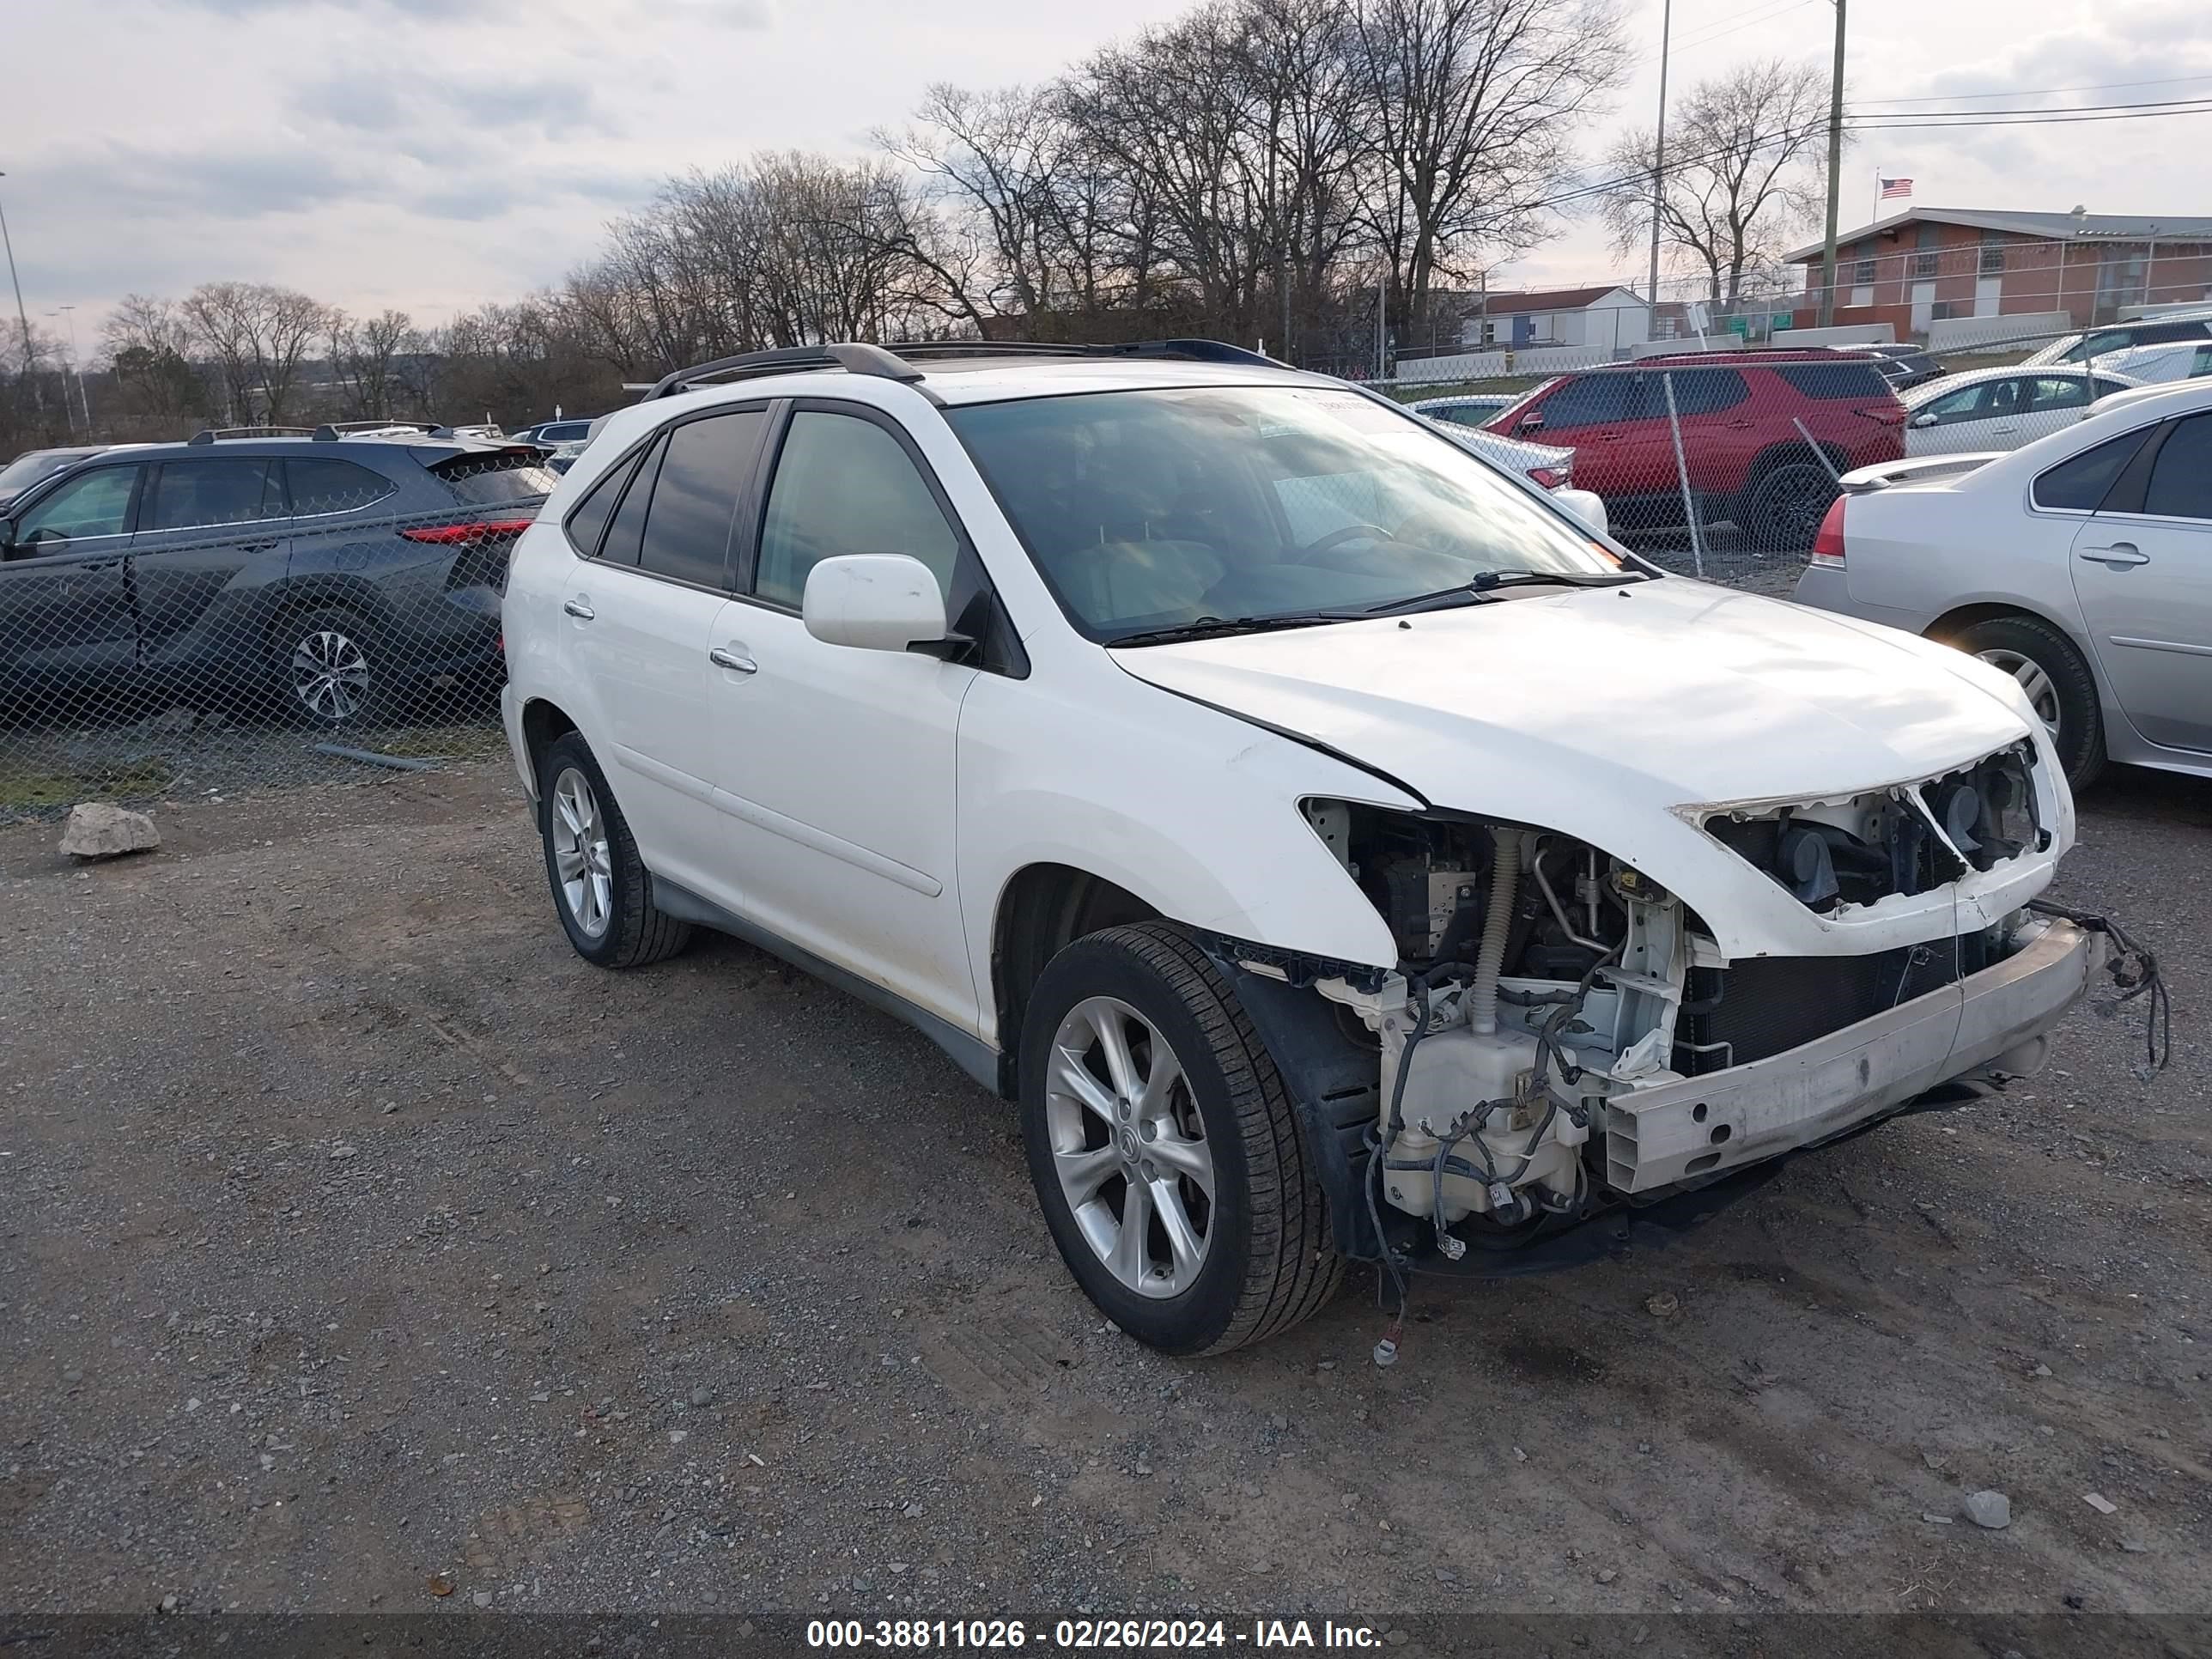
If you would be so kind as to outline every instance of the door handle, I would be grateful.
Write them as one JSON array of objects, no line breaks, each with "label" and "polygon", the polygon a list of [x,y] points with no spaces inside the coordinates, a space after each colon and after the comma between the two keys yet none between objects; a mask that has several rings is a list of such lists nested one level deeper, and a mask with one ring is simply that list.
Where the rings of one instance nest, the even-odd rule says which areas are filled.
[{"label": "door handle", "polygon": [[280,541],[275,539],[240,544],[240,550],[247,553],[259,553],[273,550],[281,544]]},{"label": "door handle", "polygon": [[2018,429],[2015,425],[2007,424],[1991,428],[1993,434],[2008,435],[2015,434]]},{"label": "door handle", "polygon": [[580,597],[564,601],[562,607],[565,613],[570,617],[583,621],[590,621],[595,618],[596,612],[586,600]]},{"label": "door handle", "polygon": [[745,676],[757,672],[757,664],[754,659],[736,651],[718,647],[709,650],[709,659],[716,665]]},{"label": "door handle", "polygon": [[1727,423],[1731,429],[1741,430],[1751,429],[1754,422],[1746,420],[1735,420]]},{"label": "door handle", "polygon": [[2084,548],[2080,550],[2079,557],[2084,561],[2106,564],[2109,568],[2116,569],[2148,563],[2150,556],[2142,553],[2132,544],[2121,543],[2101,548]]}]

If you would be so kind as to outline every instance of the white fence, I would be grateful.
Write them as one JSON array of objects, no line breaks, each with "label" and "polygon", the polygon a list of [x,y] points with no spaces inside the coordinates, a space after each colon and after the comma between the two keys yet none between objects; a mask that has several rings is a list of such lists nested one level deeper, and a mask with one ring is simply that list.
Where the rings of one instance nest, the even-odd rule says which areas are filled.
[{"label": "white fence", "polygon": [[1570,368],[1584,368],[1614,360],[1616,355],[1610,348],[1578,345],[1555,345],[1493,349],[1443,356],[1398,360],[1395,379],[1398,384],[1440,384],[1546,374]]},{"label": "white fence", "polygon": [[2010,350],[2026,343],[2038,343],[2073,331],[2076,327],[2069,313],[2055,312],[1932,319],[1929,324],[1927,343],[1929,351],[1939,356],[1947,352],[1958,355]]}]

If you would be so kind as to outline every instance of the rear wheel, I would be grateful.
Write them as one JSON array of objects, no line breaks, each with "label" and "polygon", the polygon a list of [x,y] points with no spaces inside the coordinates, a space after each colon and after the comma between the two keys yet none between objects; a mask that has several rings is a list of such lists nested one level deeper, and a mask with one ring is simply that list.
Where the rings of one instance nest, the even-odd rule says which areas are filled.
[{"label": "rear wheel", "polygon": [[299,720],[329,730],[371,725],[389,702],[391,664],[368,624],[358,614],[343,608],[320,608],[289,616],[277,635],[277,647],[288,707]]},{"label": "rear wheel", "polygon": [[1066,948],[1046,967],[1029,1002],[1022,1039],[1020,1106],[1028,1161],[1046,1219],[1066,1263],[1091,1298],[1132,1336],[1173,1354],[1222,1352],[1289,1328],[1322,1307],[1341,1280],[1327,1210],[1287,1089],[1233,992],[1193,941],[1171,924],[1152,922],[1090,934]]},{"label": "rear wheel", "polygon": [[659,912],[651,901],[650,881],[629,827],[593,756],[581,736],[572,731],[547,745],[535,769],[542,787],[539,817],[545,866],[557,914],[576,953],[597,965],[618,969],[645,965],[678,953],[690,940],[690,925]]},{"label": "rear wheel", "polygon": [[1837,493],[1833,480],[1823,468],[1813,463],[1793,463],[1773,468],[1752,489],[1741,526],[1758,550],[1809,553],[1822,520]]},{"label": "rear wheel", "polygon": [[2079,652],[2060,631],[2039,618],[2012,615],[1976,623],[1951,636],[1948,642],[2012,676],[2021,684],[2056,749],[2070,784],[2077,791],[2086,787],[2104,769],[2106,756],[2099,698],[2094,677]]}]

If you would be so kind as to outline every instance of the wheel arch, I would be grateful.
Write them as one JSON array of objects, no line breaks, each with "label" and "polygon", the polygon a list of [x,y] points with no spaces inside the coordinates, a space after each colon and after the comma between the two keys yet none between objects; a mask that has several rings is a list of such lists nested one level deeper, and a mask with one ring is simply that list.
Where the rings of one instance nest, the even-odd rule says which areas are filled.
[{"label": "wheel arch", "polygon": [[1086,934],[1130,923],[1164,919],[1158,908],[1117,883],[1071,864],[1039,860],[1017,869],[1002,887],[994,912],[991,946],[992,997],[999,1036],[999,1093],[1010,1100],[1017,1096],[1020,1031],[1030,994],[1048,963],[1064,947]]},{"label": "wheel arch", "polygon": [[533,799],[543,793],[539,757],[560,736],[581,730],[575,720],[559,705],[542,696],[526,700],[520,716],[524,744],[522,760],[527,769],[527,779]]},{"label": "wheel arch", "polygon": [[[1746,474],[1742,494],[1747,501],[1773,473],[1789,465],[1820,465],[1820,460],[1808,452],[1804,440],[1795,437],[1771,444],[1754,457]],[[1844,447],[1832,441],[1818,441],[1814,446],[1837,474],[1850,470],[1851,463]]]}]

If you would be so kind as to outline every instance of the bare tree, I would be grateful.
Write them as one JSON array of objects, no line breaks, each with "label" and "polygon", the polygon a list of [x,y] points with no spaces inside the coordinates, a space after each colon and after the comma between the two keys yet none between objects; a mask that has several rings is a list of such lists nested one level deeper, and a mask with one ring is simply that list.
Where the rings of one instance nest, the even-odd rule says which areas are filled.
[{"label": "bare tree", "polygon": [[1375,235],[1412,319],[1422,317],[1437,277],[1462,275],[1478,249],[1491,257],[1534,246],[1547,232],[1540,204],[1571,172],[1575,123],[1599,110],[1624,73],[1627,60],[1613,0],[1357,0],[1356,23],[1380,177],[1372,207]]},{"label": "bare tree", "polygon": [[[1790,233],[1812,220],[1825,200],[1824,150],[1828,97],[1827,72],[1821,66],[1769,60],[1747,64],[1696,86],[1679,108],[1669,112],[1669,154],[1658,207],[1661,241],[1676,262],[1705,276],[1710,299],[1728,310],[1740,306],[1747,286],[1778,275]],[[1619,182],[1601,197],[1601,212],[1618,254],[1644,246],[1650,234],[1653,208],[1654,140],[1648,129],[1624,134],[1607,156],[1604,167]]]},{"label": "bare tree", "polygon": [[340,307],[330,307],[325,316],[329,372],[349,417],[383,419],[395,416],[396,362],[402,354],[421,350],[422,343],[408,313],[387,309],[375,318],[356,319]]},{"label": "bare tree", "polygon": [[218,374],[228,417],[240,423],[282,424],[292,411],[301,390],[300,379],[308,348],[326,332],[325,307],[306,294],[268,284],[218,282],[201,285],[179,304],[178,312],[194,348],[210,359]]}]

